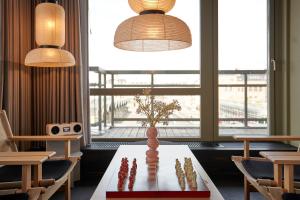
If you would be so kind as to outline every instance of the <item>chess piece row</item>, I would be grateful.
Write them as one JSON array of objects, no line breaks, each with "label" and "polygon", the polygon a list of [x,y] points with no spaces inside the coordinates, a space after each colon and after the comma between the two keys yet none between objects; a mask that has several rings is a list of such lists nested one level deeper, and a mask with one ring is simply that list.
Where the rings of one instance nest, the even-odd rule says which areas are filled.
[{"label": "chess piece row", "polygon": [[183,171],[181,165],[180,161],[177,158],[176,161],[175,167],[176,173],[178,180],[180,186],[183,191],[185,190],[185,176]]},{"label": "chess piece row", "polygon": [[127,178],[128,174],[128,159],[125,157],[126,158],[122,158],[121,163],[121,164],[118,174],[118,190],[121,191],[123,190],[124,183],[126,178]]},{"label": "chess piece row", "polygon": [[135,180],[137,167],[136,160],[135,158],[134,158],[130,172],[130,174],[128,188],[131,192],[132,191]]},{"label": "chess piece row", "polygon": [[184,158],[185,162],[184,165],[184,169],[187,181],[191,189],[192,188],[197,188],[197,175],[195,171],[194,170],[191,158]]},{"label": "chess piece row", "polygon": [[[128,159],[127,157],[123,157],[121,161],[121,165],[118,174],[118,189],[119,191],[123,191],[125,180],[127,179],[128,175],[128,171],[129,167],[128,163]],[[137,167],[136,159],[135,157],[132,163],[132,166],[130,170],[129,182],[128,187],[129,190],[132,191],[135,180]]]}]

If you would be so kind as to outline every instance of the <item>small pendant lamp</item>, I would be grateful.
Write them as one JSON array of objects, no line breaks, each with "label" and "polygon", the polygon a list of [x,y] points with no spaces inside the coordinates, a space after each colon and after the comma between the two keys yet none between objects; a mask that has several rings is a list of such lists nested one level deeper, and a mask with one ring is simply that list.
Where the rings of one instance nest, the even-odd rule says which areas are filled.
[{"label": "small pendant lamp", "polygon": [[69,52],[60,48],[65,45],[65,12],[63,7],[57,4],[57,1],[49,0],[48,2],[37,4],[35,11],[35,37],[38,48],[34,49],[27,53],[25,60],[25,65],[35,67],[70,67],[75,65],[75,59],[73,55]]},{"label": "small pendant lamp", "polygon": [[156,51],[164,51],[181,49],[189,47],[192,45],[191,33],[189,27],[181,20],[175,17],[164,14],[169,11],[174,7],[176,0],[128,0],[130,7],[139,15],[126,20],[119,25],[115,33],[114,42],[114,46],[120,49],[131,51],[149,52]]}]

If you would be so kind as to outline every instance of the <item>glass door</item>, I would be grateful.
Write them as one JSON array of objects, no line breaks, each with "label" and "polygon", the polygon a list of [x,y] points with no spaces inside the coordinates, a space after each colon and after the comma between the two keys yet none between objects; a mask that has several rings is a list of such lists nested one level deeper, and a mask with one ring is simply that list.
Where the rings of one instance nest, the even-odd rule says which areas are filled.
[{"label": "glass door", "polygon": [[270,35],[269,0],[218,0],[218,96],[218,121],[217,119],[218,133],[217,138],[235,135],[269,135],[269,118],[269,96],[270,86],[268,68],[270,60]]}]

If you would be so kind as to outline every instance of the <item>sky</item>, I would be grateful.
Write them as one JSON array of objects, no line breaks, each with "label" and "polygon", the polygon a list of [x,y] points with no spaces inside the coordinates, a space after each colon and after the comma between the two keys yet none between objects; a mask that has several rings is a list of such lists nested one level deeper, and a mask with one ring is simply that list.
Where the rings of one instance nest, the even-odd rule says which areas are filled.
[{"label": "sky", "polygon": [[[137,15],[130,7],[127,0],[111,0],[107,1],[97,0],[90,0],[89,16],[90,22],[89,51],[90,55],[89,58],[90,66],[98,66],[106,70],[200,70],[200,0],[176,0],[175,6],[168,14],[181,19],[190,27],[193,42],[192,47],[180,50],[159,52],[131,52],[118,49],[113,46],[114,34],[117,27],[120,23],[126,19]],[[219,69],[266,69],[267,63],[267,0],[219,0]]]}]

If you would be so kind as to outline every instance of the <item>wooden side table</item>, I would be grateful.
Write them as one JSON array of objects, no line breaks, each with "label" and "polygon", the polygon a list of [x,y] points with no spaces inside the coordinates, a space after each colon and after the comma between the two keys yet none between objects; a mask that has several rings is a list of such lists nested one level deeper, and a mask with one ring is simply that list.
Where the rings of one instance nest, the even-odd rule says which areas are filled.
[{"label": "wooden side table", "polygon": [[[266,158],[271,161],[274,165],[274,180],[278,186],[282,186],[282,177],[284,177],[284,183],[283,188],[288,192],[293,193],[294,191],[294,165],[299,165],[300,163],[300,152],[266,152],[262,151],[264,152],[260,152],[260,155]],[[282,175],[282,167],[284,167],[283,176]]]},{"label": "wooden side table", "polygon": [[34,168],[34,185],[38,186],[39,181],[42,179],[42,163],[51,157],[55,155],[55,152],[50,151],[52,152],[0,152],[0,165],[21,165],[22,167],[22,190],[23,192],[27,192],[31,187],[31,166],[35,167]]}]

